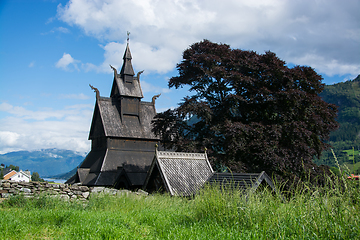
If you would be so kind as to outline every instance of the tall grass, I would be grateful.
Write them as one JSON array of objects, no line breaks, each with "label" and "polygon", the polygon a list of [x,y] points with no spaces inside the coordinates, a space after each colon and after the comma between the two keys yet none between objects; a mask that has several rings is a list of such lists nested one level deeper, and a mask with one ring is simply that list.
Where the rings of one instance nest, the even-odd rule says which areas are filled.
[{"label": "tall grass", "polygon": [[71,202],[45,196],[34,199],[28,199],[23,196],[14,197],[0,204],[0,225],[1,239],[17,239],[21,238],[30,239],[360,239],[360,208],[359,181],[347,181],[345,186],[341,179],[327,179],[327,185],[323,187],[313,187],[309,184],[299,184],[289,197],[285,200],[278,195],[265,188],[255,192],[240,193],[235,190],[220,190],[219,188],[206,186],[192,199],[188,199],[157,194],[146,197],[134,196],[127,196],[118,197],[103,195],[92,196],[88,202]]}]

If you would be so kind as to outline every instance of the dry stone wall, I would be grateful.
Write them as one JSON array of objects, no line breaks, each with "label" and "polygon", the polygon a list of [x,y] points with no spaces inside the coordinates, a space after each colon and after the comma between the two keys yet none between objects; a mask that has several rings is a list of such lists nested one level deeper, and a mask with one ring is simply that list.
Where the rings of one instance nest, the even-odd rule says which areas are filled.
[{"label": "dry stone wall", "polygon": [[112,188],[102,187],[90,187],[78,185],[59,184],[44,182],[18,182],[6,180],[0,180],[0,198],[8,198],[12,196],[22,194],[27,197],[35,197],[41,194],[45,194],[51,196],[55,196],[64,199],[73,199],[86,200],[93,194],[106,194],[119,196],[132,194],[137,195],[148,195],[148,193],[139,189],[137,192],[132,192],[128,190],[120,190]]}]

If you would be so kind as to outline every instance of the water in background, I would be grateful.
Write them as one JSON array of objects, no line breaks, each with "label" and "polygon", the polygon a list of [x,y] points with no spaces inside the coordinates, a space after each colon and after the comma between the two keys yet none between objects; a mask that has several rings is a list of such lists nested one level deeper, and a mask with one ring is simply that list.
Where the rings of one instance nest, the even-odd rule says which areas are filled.
[{"label": "water in background", "polygon": [[64,183],[68,180],[64,179],[59,179],[47,178],[43,178],[45,181],[57,183]]}]

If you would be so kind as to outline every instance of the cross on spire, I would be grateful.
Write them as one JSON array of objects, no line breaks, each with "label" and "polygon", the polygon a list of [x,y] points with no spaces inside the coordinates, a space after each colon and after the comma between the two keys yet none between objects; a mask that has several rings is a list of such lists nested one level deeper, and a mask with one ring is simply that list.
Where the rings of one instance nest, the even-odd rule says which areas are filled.
[{"label": "cross on spire", "polygon": [[131,32],[127,31],[127,43],[129,43],[129,39],[130,33]]}]

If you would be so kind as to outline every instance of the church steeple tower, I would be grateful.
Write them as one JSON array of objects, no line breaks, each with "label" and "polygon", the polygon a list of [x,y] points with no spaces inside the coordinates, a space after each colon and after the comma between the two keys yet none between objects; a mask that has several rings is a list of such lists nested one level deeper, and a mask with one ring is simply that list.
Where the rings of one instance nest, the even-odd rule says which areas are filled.
[{"label": "church steeple tower", "polygon": [[122,68],[120,72],[121,78],[127,82],[131,82],[133,81],[133,77],[135,74],[132,65],[131,60],[132,58],[129,46],[129,43],[127,43],[126,50],[123,57],[123,63]]},{"label": "church steeple tower", "polygon": [[130,97],[139,99],[143,98],[143,95],[140,84],[140,74],[144,71],[140,71],[136,77],[131,62],[132,58],[131,53],[129,45],[129,31],[128,36],[126,48],[123,57],[123,64],[119,74],[118,75],[116,69],[112,67],[114,70],[114,79],[113,86],[111,92],[110,97]]},{"label": "church steeple tower", "polygon": [[129,45],[129,38],[130,32],[127,32],[127,44],[125,52],[123,58],[124,61],[123,62],[122,68],[120,72],[121,78],[127,82],[131,82],[133,81],[133,77],[135,74],[132,65],[131,60],[132,58]]}]

